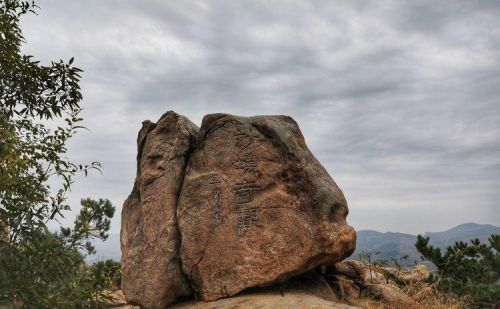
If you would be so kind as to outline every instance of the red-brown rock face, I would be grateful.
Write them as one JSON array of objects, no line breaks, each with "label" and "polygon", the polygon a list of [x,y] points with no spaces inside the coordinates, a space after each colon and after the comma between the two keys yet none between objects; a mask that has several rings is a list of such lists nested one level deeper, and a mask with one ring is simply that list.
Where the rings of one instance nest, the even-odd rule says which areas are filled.
[{"label": "red-brown rock face", "polygon": [[145,121],[138,137],[138,154],[137,159],[138,169],[133,191],[123,205],[121,235],[122,263],[122,289],[129,303],[138,304],[143,308],[164,308],[180,296],[189,295],[191,291],[187,277],[182,274],[179,256],[180,236],[178,231],[176,218],[177,198],[181,188],[190,150],[194,147],[198,128],[185,117],[180,116],[173,112],[168,112],[155,124]]},{"label": "red-brown rock face", "polygon": [[355,230],[346,223],[347,203],[340,189],[308,149],[297,124],[290,117],[278,116],[239,117],[223,114],[214,114],[205,116],[200,131],[198,145],[190,158],[177,209],[177,220],[182,237],[181,254],[183,271],[187,275],[196,294],[203,300],[212,300],[233,295],[246,288],[279,282],[323,264],[331,264],[342,260],[355,250]]}]

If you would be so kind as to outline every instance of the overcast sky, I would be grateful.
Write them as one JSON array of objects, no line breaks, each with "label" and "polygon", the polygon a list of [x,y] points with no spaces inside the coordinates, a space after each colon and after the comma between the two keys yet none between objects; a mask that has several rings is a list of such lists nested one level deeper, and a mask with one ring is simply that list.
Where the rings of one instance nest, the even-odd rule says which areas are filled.
[{"label": "overcast sky", "polygon": [[188,117],[199,125],[204,114],[219,112],[241,115],[290,114],[299,124],[310,148],[346,194],[350,210],[348,221],[357,229],[410,232],[440,231],[465,222],[500,224],[500,1],[153,1],[55,1],[41,0],[39,15],[23,17],[23,30],[28,42],[23,50],[44,62],[75,56],[75,64],[84,70],[82,83],[86,125],[92,131],[82,133],[71,142],[71,157],[78,162],[101,161],[104,166],[103,174],[79,179],[69,198],[77,209],[81,197],[109,197],[118,208],[111,230],[119,231],[121,205],[131,190],[135,174],[136,136],[144,119],[155,121],[167,110],[173,110]]}]

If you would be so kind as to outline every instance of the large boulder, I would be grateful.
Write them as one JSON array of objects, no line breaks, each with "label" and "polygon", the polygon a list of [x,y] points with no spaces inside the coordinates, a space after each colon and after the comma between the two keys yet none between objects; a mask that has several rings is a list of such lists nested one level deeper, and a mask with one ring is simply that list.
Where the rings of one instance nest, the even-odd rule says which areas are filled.
[{"label": "large boulder", "polygon": [[354,252],[356,236],[354,229],[346,223],[347,204],[343,194],[325,169],[312,154],[307,147],[297,124],[292,118],[285,116],[274,116],[240,117],[224,114],[205,115],[198,139],[198,145],[191,155],[177,209],[177,219],[182,237],[181,254],[183,271],[188,277],[197,296],[204,300],[212,300],[233,295],[249,287],[263,286],[282,281],[323,264],[332,264],[342,260]]},{"label": "large boulder", "polygon": [[123,205],[121,233],[122,267],[122,289],[129,303],[139,305],[143,308],[164,308],[178,297],[191,294],[190,286],[186,276],[181,272],[181,262],[179,257],[180,235],[177,227],[176,212],[178,196],[181,188],[188,159],[188,155],[196,143],[198,128],[188,119],[173,112],[166,112],[156,124],[145,120],[138,136],[137,175],[135,181],[133,191]]}]

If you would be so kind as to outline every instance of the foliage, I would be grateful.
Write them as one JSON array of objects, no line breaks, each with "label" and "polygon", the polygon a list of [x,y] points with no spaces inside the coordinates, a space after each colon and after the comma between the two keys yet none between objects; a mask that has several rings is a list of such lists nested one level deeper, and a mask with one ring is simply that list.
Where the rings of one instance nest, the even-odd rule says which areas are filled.
[{"label": "foliage", "polygon": [[470,244],[463,242],[457,242],[452,246],[448,247],[444,253],[438,248],[429,245],[429,237],[425,237],[418,235],[416,246],[417,250],[422,254],[424,258],[435,264],[438,269],[438,273],[437,284],[439,289],[461,296],[465,295],[469,295],[477,305],[490,307],[500,306],[500,235],[492,235],[489,239],[489,244],[483,244],[477,239],[472,240]]},{"label": "foliage", "polygon": [[358,256],[359,260],[365,264],[367,264],[369,269],[370,275],[370,282],[373,283],[373,273],[375,272],[379,272],[384,273],[381,270],[382,267],[387,266],[388,262],[384,259],[377,258],[377,256],[381,255],[380,251],[374,252],[363,251],[358,254]]},{"label": "foliage", "polygon": [[114,209],[108,200],[82,199],[82,209],[77,217],[73,228],[62,228],[58,234],[48,231],[47,224],[62,217],[64,212],[70,210],[66,197],[78,172],[87,175],[89,170],[100,170],[100,163],[77,164],[67,158],[67,142],[82,129],[79,104],[82,99],[79,83],[81,70],[73,66],[73,58],[68,61],[54,61],[47,65],[42,65],[31,56],[21,54],[21,45],[24,41],[20,25],[20,18],[29,12],[35,13],[37,7],[32,1],[0,0],[0,304],[17,305],[26,308],[99,308],[103,301],[94,274],[83,262],[86,255],[95,251],[90,242],[91,238],[106,239]]},{"label": "foliage", "polygon": [[96,262],[90,268],[94,280],[93,280],[95,288],[100,290],[109,289],[113,289],[121,287],[121,265],[120,263],[110,259],[107,260]]},{"label": "foliage", "polygon": [[405,255],[401,257],[397,257],[393,258],[390,260],[394,266],[395,267],[400,271],[401,271],[403,263],[403,262],[408,260],[409,256],[410,255]]},{"label": "foliage", "polygon": [[363,308],[370,309],[392,309],[396,308],[415,309],[425,308],[426,309],[459,309],[472,308],[470,301],[467,297],[455,297],[436,288],[435,284],[422,283],[418,282],[411,282],[411,283],[399,286],[401,290],[408,298],[395,298],[388,302],[362,297],[351,302],[350,304]]},{"label": "foliage", "polygon": [[[10,242],[15,242],[21,237],[28,237],[64,211],[69,209],[65,195],[70,188],[76,173],[80,171],[86,174],[88,170],[101,168],[97,161],[87,165],[75,164],[65,157],[67,151],[66,144],[71,137],[83,128],[80,124],[83,119],[78,116],[81,110],[79,103],[82,97],[78,84],[81,70],[72,66],[73,58],[67,64],[62,61],[53,62],[48,66],[43,66],[30,55],[21,55],[20,46],[24,39],[19,24],[19,17],[35,8],[34,4],[24,1],[0,0],[0,7],[0,174],[0,198],[2,206],[0,210],[0,224],[9,227]],[[53,120],[53,124],[57,125],[56,120],[64,121],[54,129],[49,129],[46,124],[49,120]],[[53,184],[60,183],[59,188],[51,187],[49,182]]]},{"label": "foliage", "polygon": [[106,232],[109,228],[110,219],[114,213],[114,208],[108,200],[95,201],[90,199],[82,199],[82,208],[75,221],[74,229],[62,228],[60,233],[52,233],[44,229],[39,229],[28,238],[23,238],[17,245],[4,246],[0,251],[0,304],[8,304],[20,300],[26,308],[96,308],[104,306],[104,299],[101,293],[106,273],[97,278],[93,269],[86,266],[84,262],[85,256],[94,252],[89,240],[94,237],[104,239],[108,236]]},{"label": "foliage", "polygon": [[77,250],[83,250],[88,254],[92,254],[96,252],[89,239],[92,238],[107,239],[111,221],[109,219],[113,217],[115,209],[109,200],[105,199],[99,199],[98,201],[88,198],[80,200],[82,207],[79,214],[76,218],[73,231],[69,228],[61,228],[61,234],[70,245],[73,248]]},{"label": "foliage", "polygon": [[38,231],[33,237],[23,240],[18,247],[11,247],[0,252],[1,277],[0,282],[0,288],[2,292],[0,303],[5,305],[17,302],[22,304],[26,308],[96,308],[103,305],[97,299],[98,291],[94,289],[92,276],[82,268],[83,257],[76,251],[68,249],[63,239],[58,235],[45,231]]}]

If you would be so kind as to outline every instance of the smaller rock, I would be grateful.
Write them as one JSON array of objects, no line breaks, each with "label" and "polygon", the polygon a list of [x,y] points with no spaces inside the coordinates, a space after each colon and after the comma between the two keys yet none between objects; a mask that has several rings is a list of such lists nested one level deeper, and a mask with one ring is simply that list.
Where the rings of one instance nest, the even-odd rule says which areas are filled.
[{"label": "smaller rock", "polygon": [[411,279],[413,280],[422,281],[427,281],[431,275],[431,272],[427,266],[420,264],[414,267],[411,272]]},{"label": "smaller rock", "polygon": [[360,286],[363,286],[367,284],[374,284],[387,283],[387,280],[383,273],[382,269],[377,268],[373,266],[371,268],[363,263],[359,261],[355,260],[346,260],[328,267],[327,270],[326,275],[334,275],[344,275],[345,277],[350,279]]},{"label": "smaller rock", "polygon": [[417,308],[417,304],[408,297],[398,286],[391,284],[367,284],[361,292],[361,297],[375,300],[379,300],[391,306],[391,308],[404,308],[408,309],[413,308]]},{"label": "smaller rock", "polygon": [[431,272],[425,265],[419,264],[421,265],[417,265],[410,270],[401,270],[394,268],[383,268],[396,282],[405,284],[413,282],[425,282],[431,276]]},{"label": "smaller rock", "polygon": [[328,282],[332,287],[340,301],[344,301],[350,304],[359,304],[365,302],[380,302],[389,308],[403,308],[407,309],[418,308],[416,302],[407,295],[399,286],[403,286],[408,283],[419,282],[424,282],[430,275],[428,268],[423,265],[419,265],[408,271],[385,267],[368,266],[359,261],[353,260],[347,260],[327,267],[325,273]]},{"label": "smaller rock", "polygon": [[127,301],[124,294],[123,294],[122,290],[117,290],[109,294],[109,295],[111,298],[109,302],[109,305],[112,307],[122,306],[127,305]]},{"label": "smaller rock", "polygon": [[360,287],[352,280],[343,275],[337,275],[334,280],[331,281],[331,285],[339,299],[341,301],[349,303],[355,302],[360,296]]},{"label": "smaller rock", "polygon": [[342,275],[348,278],[361,285],[365,283],[365,275],[367,271],[367,266],[361,262],[356,260],[347,260],[328,266],[326,270],[326,276],[331,276]]}]

